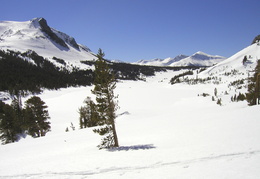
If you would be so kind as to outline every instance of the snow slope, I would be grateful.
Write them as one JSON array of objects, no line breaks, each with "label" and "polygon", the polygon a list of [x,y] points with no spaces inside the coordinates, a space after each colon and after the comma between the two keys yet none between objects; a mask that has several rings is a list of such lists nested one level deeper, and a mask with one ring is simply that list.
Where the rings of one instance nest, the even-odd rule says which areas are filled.
[{"label": "snow slope", "polygon": [[175,62],[179,61],[189,56],[183,55],[179,55],[173,58],[170,57],[165,59],[161,59],[145,60],[141,60],[137,62],[133,63],[134,64],[142,65],[155,66],[168,66]]},{"label": "snow slope", "polygon": [[24,52],[30,49],[53,62],[56,62],[51,58],[56,57],[65,60],[67,63],[75,66],[84,68],[88,68],[88,65],[83,65],[80,61],[92,60],[96,58],[90,50],[85,46],[76,43],[75,39],[62,32],[56,30],[48,26],[46,20],[42,18],[36,18],[29,21],[22,22],[10,21],[0,21],[0,49],[7,49],[19,51]]},{"label": "snow slope", "polygon": [[[229,58],[221,62],[214,66],[207,69],[207,70],[203,72],[203,74],[208,75],[216,73],[223,74],[229,72],[233,71],[231,70],[236,70],[240,72],[241,73],[246,73],[246,74],[253,71],[256,66],[257,62],[260,58],[260,47],[259,43],[255,43],[243,49]],[[247,57],[248,61],[244,64],[242,63],[245,56]]]},{"label": "snow slope", "polygon": [[147,60],[141,60],[133,64],[145,65],[158,66],[212,66],[226,59],[225,57],[214,55],[209,55],[203,52],[199,51],[190,56],[183,55],[179,55],[174,58],[159,59]]},{"label": "snow slope", "polygon": [[[0,145],[0,178],[127,178],[217,178],[233,178],[240,179],[249,178],[256,179],[260,178],[260,145],[259,141],[260,133],[259,106],[248,106],[246,102],[231,102],[230,97],[237,93],[246,91],[246,84],[242,85],[242,88],[230,87],[229,83],[241,79],[245,79],[254,68],[260,55],[260,48],[259,44],[253,44],[225,60],[199,74],[195,70],[193,75],[187,77],[191,79],[215,77],[203,84],[189,85],[185,83],[170,85],[169,81],[174,76],[185,72],[186,70],[161,72],[143,81],[122,81],[118,83],[115,93],[119,94],[119,109],[116,124],[120,147],[113,150],[98,150],[97,146],[101,137],[93,133],[91,128],[79,130],[78,110],[87,96],[92,96],[91,91],[92,87],[69,88],[56,91],[45,91],[40,96],[47,104],[51,118],[52,131],[44,137],[34,139],[29,137],[22,139],[18,142],[6,145]],[[52,30],[57,36],[64,40],[65,46],[61,46],[47,37],[39,28],[39,19],[33,22],[1,22],[0,29],[1,48],[14,48],[14,42],[18,43],[17,50],[28,50],[23,48],[29,45],[42,56],[50,50],[62,56],[55,56],[60,58],[67,53],[67,60],[76,65],[78,61],[70,58],[69,54],[85,52],[78,50],[70,37],[62,33]],[[212,101],[212,97],[222,99],[222,106],[217,105],[216,101]],[[243,65],[242,61],[246,54],[248,61]],[[74,132],[70,127],[71,123],[77,128]],[[216,88],[218,92],[217,96],[213,95]],[[193,55],[204,56],[202,52]],[[202,93],[210,95],[203,98]],[[60,53],[60,49],[64,49],[64,53]],[[67,127],[71,130],[65,133]],[[43,48],[43,44],[48,44]],[[9,29],[14,23],[13,28]]]},{"label": "snow slope", "polygon": [[203,52],[200,51],[188,57],[170,65],[171,66],[212,66],[226,59],[226,58],[221,56],[215,55],[209,55]]},{"label": "snow slope", "polygon": [[[98,150],[97,146],[101,137],[93,133],[91,128],[79,130],[77,109],[82,105],[86,96],[91,96],[92,87],[70,88],[57,91],[46,91],[40,96],[49,107],[52,125],[52,131],[44,137],[35,139],[29,138],[23,139],[17,143],[5,145],[0,145],[0,178],[126,178],[217,178],[233,178],[240,179],[249,178],[256,179],[260,177],[260,145],[259,141],[260,133],[259,106],[248,107],[246,102],[231,103],[227,102],[222,106],[217,105],[210,97],[202,97],[197,95],[204,92],[213,95],[215,86],[219,91],[219,97],[223,97],[222,91],[227,89],[223,85],[207,84],[190,85],[184,84],[169,85],[169,81],[171,77],[184,71],[157,73],[155,77],[147,78],[146,82],[140,81],[129,81],[119,82],[115,91],[119,96],[119,104],[121,108],[118,112],[119,116],[116,123],[120,147],[114,150]],[[70,126],[71,122],[78,128],[74,131],[65,132],[66,127]]]}]

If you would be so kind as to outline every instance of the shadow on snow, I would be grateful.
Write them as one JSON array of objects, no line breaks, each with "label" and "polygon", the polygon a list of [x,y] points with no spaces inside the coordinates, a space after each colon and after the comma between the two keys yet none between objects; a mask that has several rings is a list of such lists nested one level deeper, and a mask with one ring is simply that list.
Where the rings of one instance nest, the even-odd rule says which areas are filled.
[{"label": "shadow on snow", "polygon": [[114,148],[107,149],[107,150],[112,152],[117,151],[122,151],[137,150],[145,150],[157,148],[152,144],[147,144],[145,145],[140,145],[126,146],[122,146]]}]

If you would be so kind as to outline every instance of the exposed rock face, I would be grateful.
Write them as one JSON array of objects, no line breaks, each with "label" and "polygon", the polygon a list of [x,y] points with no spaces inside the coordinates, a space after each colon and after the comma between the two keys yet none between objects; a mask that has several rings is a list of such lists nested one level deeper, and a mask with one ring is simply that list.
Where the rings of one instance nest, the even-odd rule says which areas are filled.
[{"label": "exposed rock face", "polygon": [[63,47],[67,48],[68,50],[69,48],[65,42],[54,33],[48,25],[46,20],[43,18],[38,18],[40,19],[35,19],[39,21],[38,22],[41,28],[41,32],[42,31],[48,35],[51,39],[52,40]]},{"label": "exposed rock face", "polygon": [[260,42],[260,35],[259,35],[255,37],[252,43],[253,44],[259,42]]}]

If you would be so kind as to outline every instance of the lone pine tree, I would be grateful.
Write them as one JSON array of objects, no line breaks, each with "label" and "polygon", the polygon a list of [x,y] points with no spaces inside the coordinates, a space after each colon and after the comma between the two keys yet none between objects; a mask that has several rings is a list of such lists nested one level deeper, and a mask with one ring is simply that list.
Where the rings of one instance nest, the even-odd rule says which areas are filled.
[{"label": "lone pine tree", "polygon": [[116,131],[115,122],[116,115],[115,112],[118,108],[117,101],[116,102],[117,97],[114,93],[114,89],[116,88],[116,81],[114,76],[104,59],[105,54],[104,53],[100,48],[97,55],[97,60],[95,66],[95,71],[94,76],[95,74],[94,83],[94,88],[92,92],[96,97],[97,124],[101,127],[93,131],[95,132],[103,136],[104,136],[100,145],[98,146],[100,149],[105,148],[117,147],[119,146],[118,139]]}]

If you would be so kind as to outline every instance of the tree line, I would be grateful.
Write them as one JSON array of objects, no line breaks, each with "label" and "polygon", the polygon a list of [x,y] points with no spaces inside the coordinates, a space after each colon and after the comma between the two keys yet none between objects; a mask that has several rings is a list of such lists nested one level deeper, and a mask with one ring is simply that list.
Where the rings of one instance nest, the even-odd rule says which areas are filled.
[{"label": "tree line", "polygon": [[33,137],[38,137],[45,136],[47,132],[51,130],[49,119],[50,119],[46,103],[36,96],[29,98],[25,103],[25,108],[22,107],[22,103],[20,98],[13,98],[11,105],[5,103],[0,100],[0,138],[3,144],[11,143],[18,141],[22,137],[29,135]]},{"label": "tree line", "polygon": [[[19,90],[25,93],[30,93],[35,94],[40,93],[42,89],[57,89],[65,87],[74,86],[80,86],[91,85],[93,78],[93,74],[91,70],[81,70],[74,68],[72,72],[71,72],[65,68],[61,68],[57,67],[52,63],[44,58],[33,51],[28,51],[24,53],[16,52],[10,50],[6,51],[0,50],[0,77],[1,81],[0,86],[0,91],[6,91],[12,93]],[[25,60],[27,58],[34,60],[32,62]]]}]

